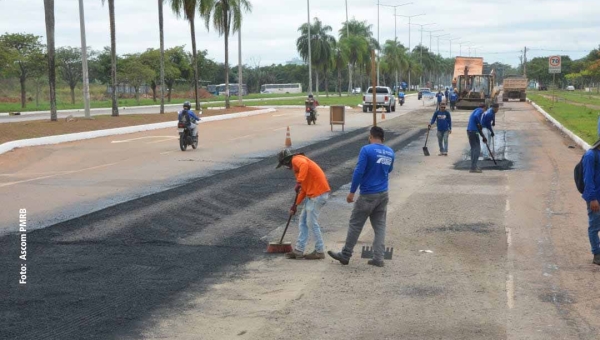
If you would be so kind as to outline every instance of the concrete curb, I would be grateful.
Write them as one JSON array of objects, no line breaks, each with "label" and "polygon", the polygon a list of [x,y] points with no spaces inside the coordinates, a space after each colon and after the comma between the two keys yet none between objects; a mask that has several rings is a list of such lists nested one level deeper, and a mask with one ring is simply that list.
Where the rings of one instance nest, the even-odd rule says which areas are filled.
[{"label": "concrete curb", "polygon": [[570,138],[578,145],[584,150],[588,150],[591,146],[571,131],[563,126],[563,125],[554,118],[543,109],[534,102],[528,99],[527,98],[527,102],[528,102],[549,121]]},{"label": "concrete curb", "polygon": [[[0,145],[0,155],[16,148],[35,146],[57,144],[61,143],[95,138],[115,135],[119,135],[168,128],[176,128],[177,121],[166,122],[110,129],[92,131],[44,137],[12,141]],[[249,111],[224,115],[207,117],[202,119],[199,124],[215,121],[225,120],[246,117],[268,113],[275,112],[275,109],[265,109],[261,110]]]}]

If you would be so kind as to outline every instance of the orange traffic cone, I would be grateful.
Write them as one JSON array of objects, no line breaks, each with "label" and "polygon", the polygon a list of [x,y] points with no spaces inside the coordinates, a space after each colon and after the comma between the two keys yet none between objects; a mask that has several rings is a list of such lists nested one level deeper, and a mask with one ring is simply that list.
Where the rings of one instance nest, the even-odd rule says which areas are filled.
[{"label": "orange traffic cone", "polygon": [[383,120],[387,119],[385,117],[385,111],[383,111],[382,114],[381,119]]},{"label": "orange traffic cone", "polygon": [[286,148],[290,148],[292,145],[290,134],[290,129],[288,125],[287,129],[285,142],[285,146]]}]

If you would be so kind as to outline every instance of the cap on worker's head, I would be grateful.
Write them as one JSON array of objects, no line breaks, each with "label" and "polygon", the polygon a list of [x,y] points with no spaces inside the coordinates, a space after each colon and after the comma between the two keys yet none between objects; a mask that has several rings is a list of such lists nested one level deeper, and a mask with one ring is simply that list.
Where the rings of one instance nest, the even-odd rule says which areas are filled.
[{"label": "cap on worker's head", "polygon": [[291,150],[286,148],[286,149],[281,150],[278,154],[278,166],[277,164],[276,168],[279,168],[284,165],[288,165],[293,155],[294,155]]},{"label": "cap on worker's head", "polygon": [[600,147],[600,139],[596,141],[591,147],[591,149],[596,149]]}]

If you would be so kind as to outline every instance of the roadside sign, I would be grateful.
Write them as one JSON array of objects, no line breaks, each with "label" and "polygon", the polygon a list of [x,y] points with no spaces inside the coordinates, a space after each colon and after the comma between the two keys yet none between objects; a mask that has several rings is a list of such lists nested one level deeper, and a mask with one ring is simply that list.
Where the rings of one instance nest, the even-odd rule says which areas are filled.
[{"label": "roadside sign", "polygon": [[549,73],[561,73],[561,56],[550,56],[549,59]]}]

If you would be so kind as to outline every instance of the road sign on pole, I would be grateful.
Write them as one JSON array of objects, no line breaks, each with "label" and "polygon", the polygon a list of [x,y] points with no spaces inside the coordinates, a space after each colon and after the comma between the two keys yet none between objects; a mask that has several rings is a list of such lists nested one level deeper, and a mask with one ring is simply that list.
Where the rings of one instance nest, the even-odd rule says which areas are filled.
[{"label": "road sign on pole", "polygon": [[550,57],[549,58],[549,73],[553,74],[557,73],[561,73],[561,56],[552,56]]}]

